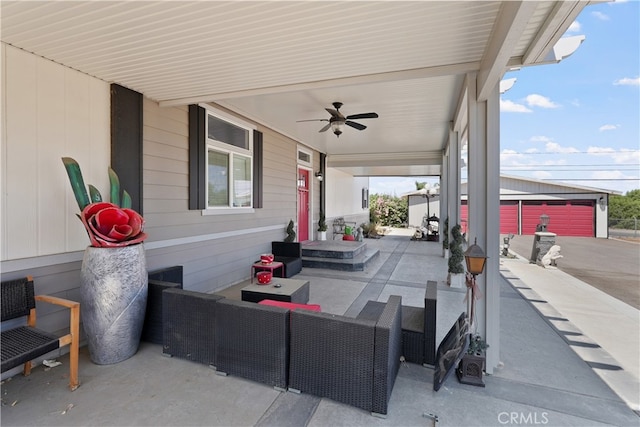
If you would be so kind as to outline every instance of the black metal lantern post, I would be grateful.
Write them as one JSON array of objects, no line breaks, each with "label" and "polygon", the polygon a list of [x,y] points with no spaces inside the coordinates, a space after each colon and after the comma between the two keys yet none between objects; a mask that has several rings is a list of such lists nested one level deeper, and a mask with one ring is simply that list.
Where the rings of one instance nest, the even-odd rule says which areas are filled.
[{"label": "black metal lantern post", "polygon": [[474,241],[474,244],[468,247],[464,254],[466,263],[467,271],[466,286],[467,284],[467,301],[469,320],[471,326],[474,322],[475,316],[475,300],[480,296],[477,287],[476,280],[476,276],[483,273],[487,258],[484,251],[477,244],[477,237]]}]

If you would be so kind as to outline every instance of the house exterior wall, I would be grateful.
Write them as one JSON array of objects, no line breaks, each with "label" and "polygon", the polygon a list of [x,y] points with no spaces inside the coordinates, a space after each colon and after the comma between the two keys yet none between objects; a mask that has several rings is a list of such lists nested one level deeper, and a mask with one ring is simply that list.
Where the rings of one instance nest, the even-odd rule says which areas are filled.
[{"label": "house exterior wall", "polygon": [[[15,48],[2,44],[0,53],[4,69],[2,75],[2,125],[1,154],[2,178],[0,256],[1,281],[32,275],[35,279],[36,293],[52,295],[79,301],[81,259],[89,241],[83,226],[76,216],[79,211],[61,157],[74,157],[81,166],[86,184],[93,184],[108,199],[109,186],[107,170],[111,155],[111,135],[110,84]],[[251,265],[261,253],[271,251],[271,242],[284,239],[289,219],[296,221],[297,197],[297,142],[261,125],[255,125],[263,135],[263,208],[240,214],[212,215],[188,208],[188,107],[160,108],[156,102],[143,98],[143,206],[148,236],[145,244],[148,271],[175,265],[184,265],[184,287],[191,290],[212,291],[249,278]],[[368,218],[368,210],[361,208],[361,187],[368,187],[368,180],[340,175],[341,194],[328,203],[335,215]],[[39,327],[56,333],[68,329],[68,313],[58,308],[39,304]],[[311,232],[315,234],[319,209],[319,180],[311,180]],[[312,151],[312,170],[320,168],[320,154]]]},{"label": "house exterior wall", "polygon": [[362,188],[369,189],[369,181],[368,177],[354,177],[350,175],[333,168],[327,168],[325,181],[328,188],[326,198],[326,220],[330,231],[333,220],[339,217],[343,217],[345,221],[356,222],[358,225],[364,222],[369,222],[369,208],[362,208]]},{"label": "house exterior wall", "polygon": [[437,195],[429,199],[429,207],[427,210],[427,205],[426,198],[421,195],[408,195],[408,222],[409,226],[420,227],[422,223],[423,218],[428,212],[430,217],[434,215],[437,217],[440,215],[440,201]]}]

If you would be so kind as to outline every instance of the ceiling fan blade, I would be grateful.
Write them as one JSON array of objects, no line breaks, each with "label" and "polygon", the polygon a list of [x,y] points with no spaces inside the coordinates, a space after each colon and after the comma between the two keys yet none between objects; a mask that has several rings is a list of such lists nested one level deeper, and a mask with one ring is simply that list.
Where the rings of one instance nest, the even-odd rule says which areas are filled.
[{"label": "ceiling fan blade", "polygon": [[340,112],[335,109],[327,108],[324,109],[331,114],[332,117],[344,118],[344,117]]},{"label": "ceiling fan blade", "polygon": [[358,130],[362,130],[366,129],[366,126],[359,123],[350,121],[346,121],[345,124],[354,128]]},{"label": "ceiling fan blade", "polygon": [[326,125],[318,132],[320,133],[324,132],[328,130],[330,128],[331,124],[330,123]]},{"label": "ceiling fan blade", "polygon": [[374,112],[369,112],[371,113],[362,113],[358,114],[350,115],[346,117],[347,120],[352,119],[362,119],[379,118],[378,114]]},{"label": "ceiling fan blade", "polygon": [[320,121],[327,121],[328,123],[329,119],[310,119],[306,120],[299,120],[295,122],[303,122]]}]

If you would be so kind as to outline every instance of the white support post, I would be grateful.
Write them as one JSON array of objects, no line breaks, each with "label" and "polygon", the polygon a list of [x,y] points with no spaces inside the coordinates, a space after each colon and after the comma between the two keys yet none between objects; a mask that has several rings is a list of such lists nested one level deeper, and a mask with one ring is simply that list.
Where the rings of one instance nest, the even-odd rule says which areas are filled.
[{"label": "white support post", "polygon": [[477,283],[483,297],[476,302],[476,333],[480,334],[488,343],[486,370],[490,374],[498,364],[500,347],[499,336],[500,300],[499,281],[499,100],[498,87],[494,88],[487,100],[479,103],[476,97],[476,74],[467,75],[468,89],[468,232],[467,238],[470,245],[477,239],[477,244],[484,250],[488,257],[484,274],[477,276]]},{"label": "white support post", "polygon": [[461,190],[460,179],[461,174],[460,167],[460,163],[461,151],[460,147],[459,134],[457,131],[451,130],[449,140],[449,147],[448,190],[448,211],[449,225],[450,229],[460,222],[460,194]]}]

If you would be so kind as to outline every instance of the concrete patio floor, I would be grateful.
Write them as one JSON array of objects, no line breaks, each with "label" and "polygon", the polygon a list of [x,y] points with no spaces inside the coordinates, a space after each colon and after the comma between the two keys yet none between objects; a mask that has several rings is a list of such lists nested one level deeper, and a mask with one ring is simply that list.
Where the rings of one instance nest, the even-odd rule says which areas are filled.
[{"label": "concrete patio floor", "polygon": [[[30,377],[15,376],[2,384],[1,424],[5,426],[362,426],[429,426],[437,424],[423,413],[437,414],[439,426],[489,426],[512,425],[587,426],[607,425],[639,426],[640,416],[594,371],[603,367],[583,359],[567,342],[567,334],[580,334],[579,330],[567,320],[557,327],[553,321],[564,317],[558,312],[540,312],[535,306],[534,298],[525,294],[536,286],[532,282],[549,280],[545,269],[517,277],[507,266],[516,260],[501,263],[501,367],[485,378],[485,388],[462,384],[452,375],[438,392],[433,392],[433,369],[413,364],[403,364],[395,384],[386,419],[374,418],[366,411],[311,395],[277,391],[268,386],[231,376],[220,376],[206,366],[184,360],[162,356],[161,346],[143,342],[136,356],[115,365],[101,366],[90,363],[86,347],[81,348],[80,367],[80,387],[73,393],[67,389],[68,356],[60,356],[61,366],[53,368],[36,367]],[[438,280],[437,342],[465,308],[463,289],[450,289],[444,282],[447,270],[439,242],[410,242],[410,230],[376,240],[367,240],[367,244],[380,250],[380,256],[363,272],[347,272],[305,268],[296,278],[311,280],[310,303],[321,304],[324,311],[355,316],[368,300],[386,301],[389,295],[401,295],[404,305],[422,306],[426,280]],[[230,297],[239,297],[238,284],[222,292]],[[639,387],[632,375],[624,380]]]}]

